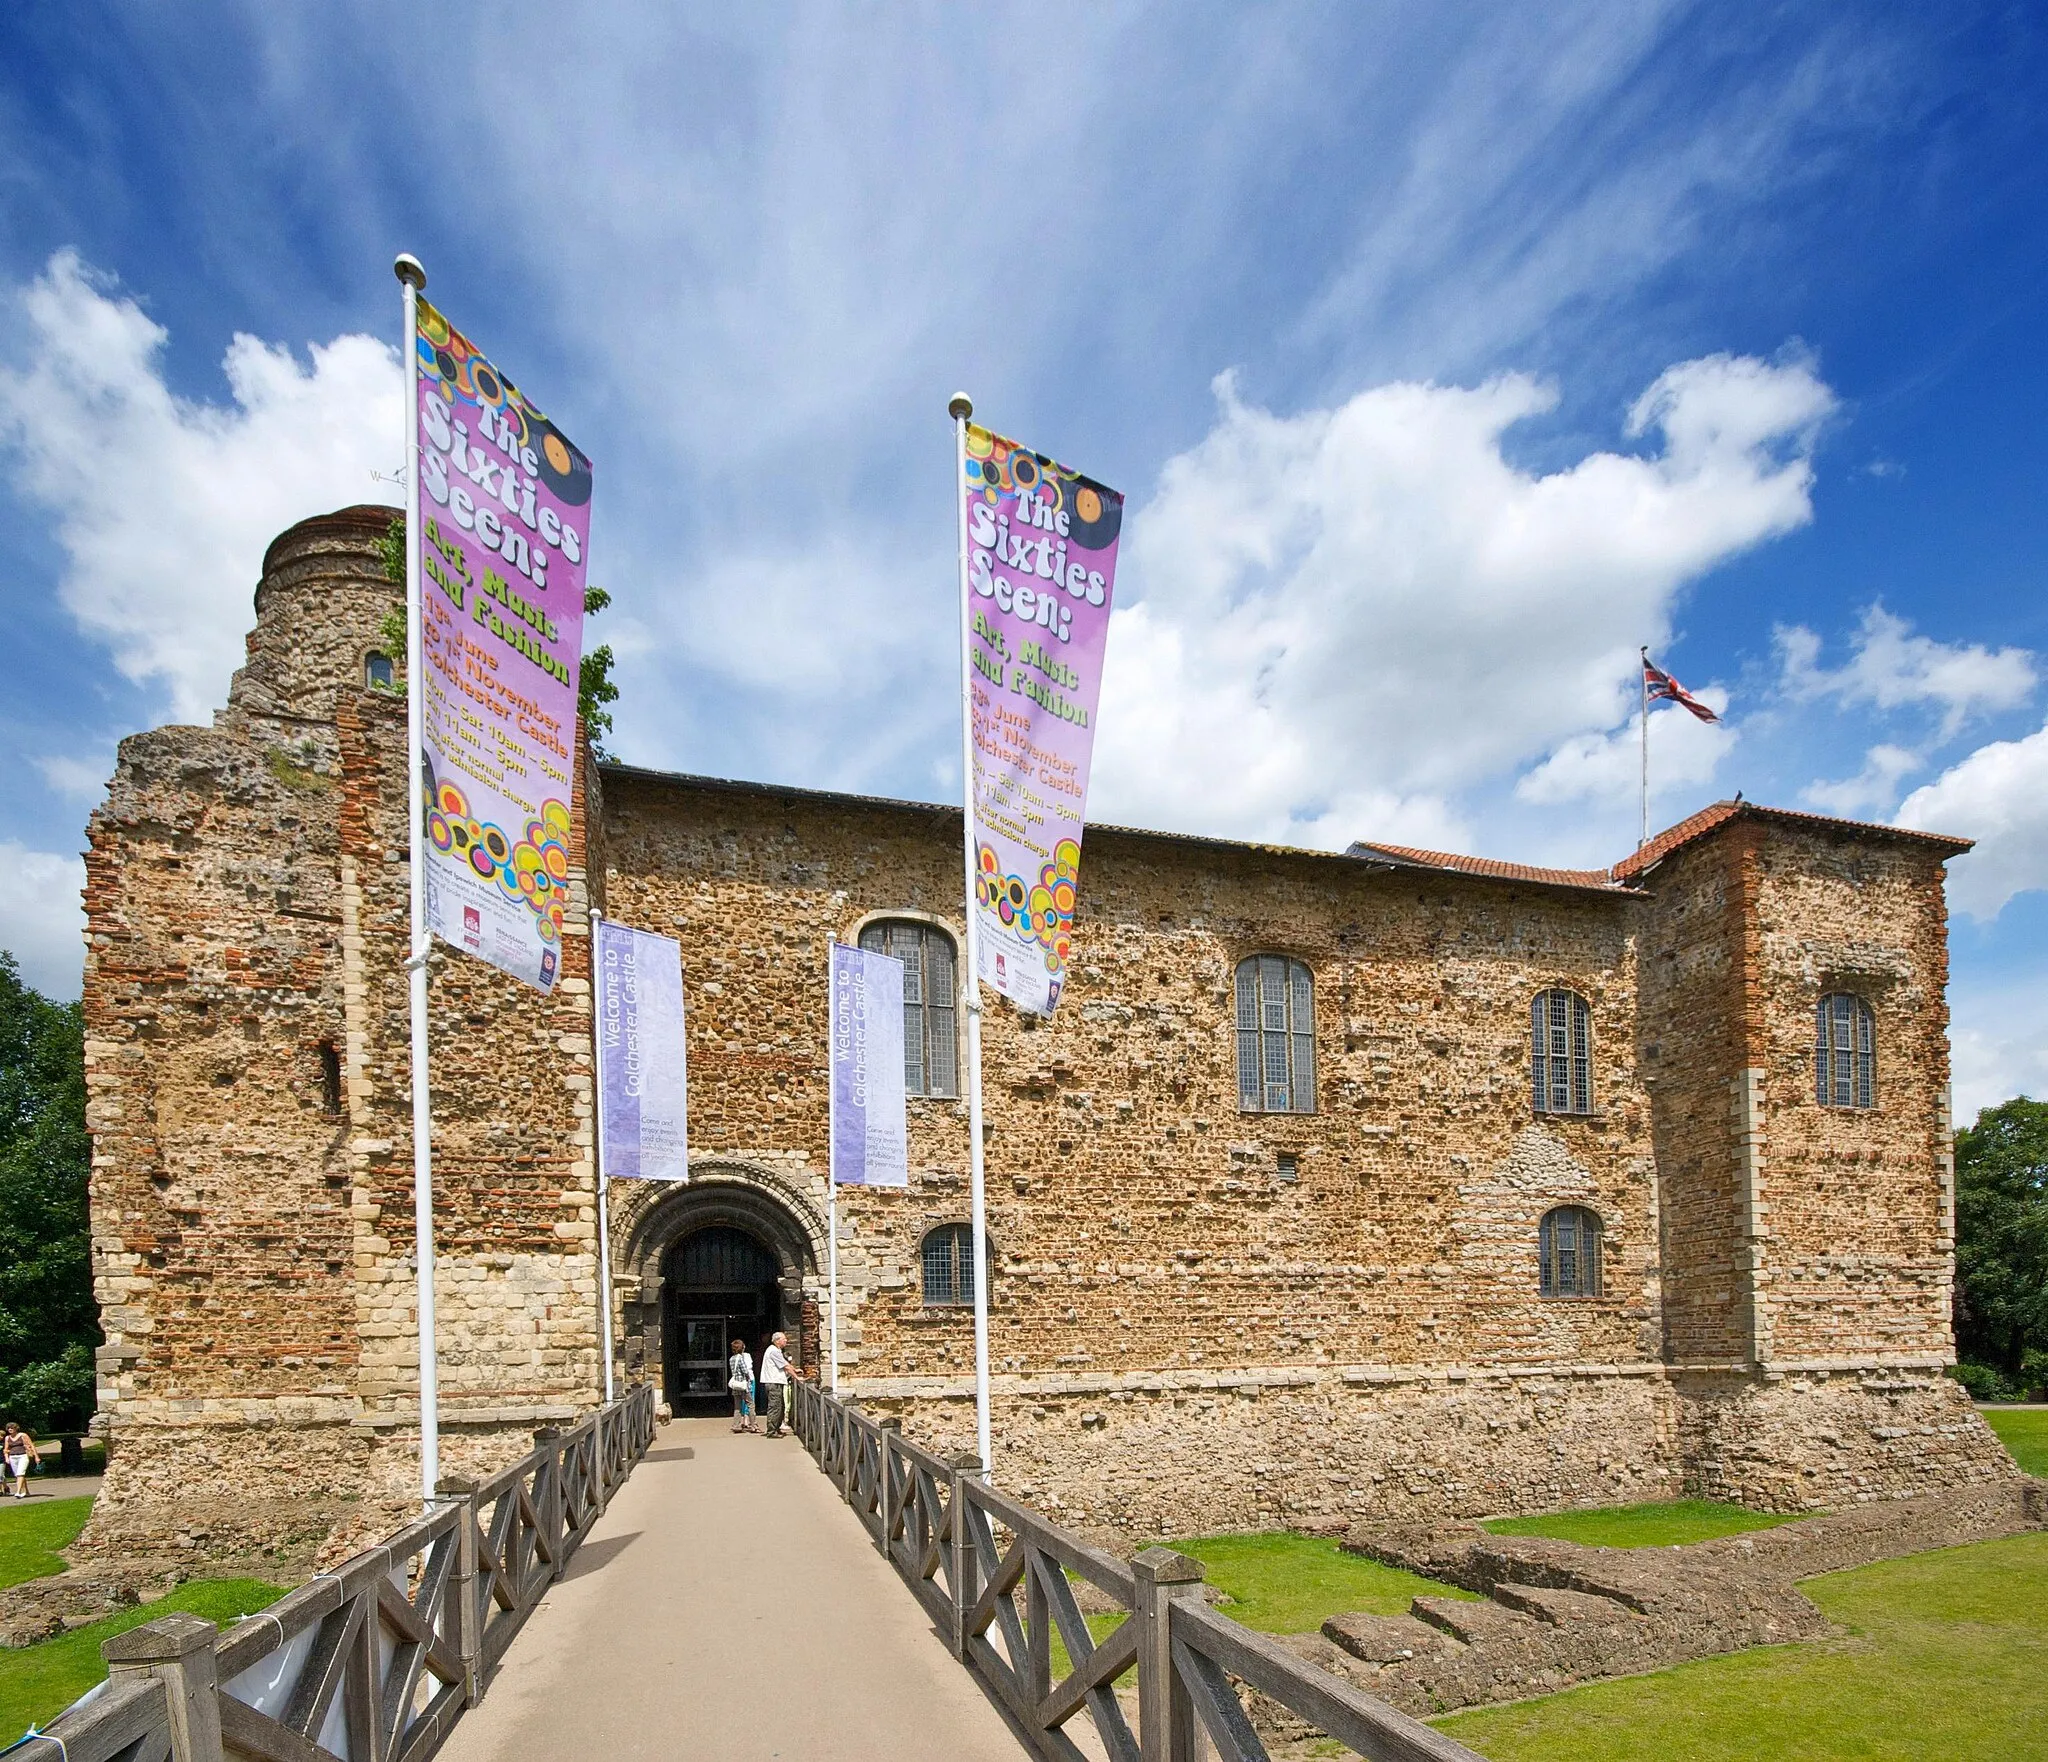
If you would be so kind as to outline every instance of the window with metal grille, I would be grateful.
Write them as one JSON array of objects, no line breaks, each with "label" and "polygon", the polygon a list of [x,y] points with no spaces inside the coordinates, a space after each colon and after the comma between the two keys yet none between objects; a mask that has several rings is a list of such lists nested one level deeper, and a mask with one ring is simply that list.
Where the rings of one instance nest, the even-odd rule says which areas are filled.
[{"label": "window with metal grille", "polygon": [[957,1080],[955,947],[951,937],[940,928],[909,920],[883,920],[865,926],[858,937],[861,948],[896,957],[904,966],[904,1037],[906,1089],[912,1095],[951,1097],[958,1095]]},{"label": "window with metal grille", "polygon": [[1874,1107],[1875,1015],[1866,1001],[1852,993],[1837,993],[1821,997],[1818,1008],[1815,1064],[1818,1102],[1824,1106],[1868,1108]]},{"label": "window with metal grille", "polygon": [[1261,953],[1244,959],[1236,969],[1236,1013],[1240,1109],[1247,1111],[1314,1113],[1315,1109],[1314,983],[1306,964],[1288,957]]},{"label": "window with metal grille", "polygon": [[1601,1290],[1600,1220],[1595,1213],[1581,1206],[1556,1207],[1542,1217],[1539,1228],[1540,1262],[1540,1294],[1545,1297],[1599,1297]]},{"label": "window with metal grille", "polygon": [[365,655],[364,664],[365,685],[368,689],[387,692],[394,689],[395,679],[394,665],[391,658],[380,652],[372,651]]},{"label": "window with metal grille", "polygon": [[972,1274],[972,1231],[967,1224],[947,1224],[934,1229],[924,1237],[921,1250],[923,1301],[928,1305],[970,1305],[975,1301]]},{"label": "window with metal grille", "polygon": [[1586,1114],[1592,1112],[1592,1080],[1590,1050],[1590,1010],[1586,999],[1569,990],[1554,988],[1538,993],[1532,1004],[1532,1100],[1537,1113]]}]

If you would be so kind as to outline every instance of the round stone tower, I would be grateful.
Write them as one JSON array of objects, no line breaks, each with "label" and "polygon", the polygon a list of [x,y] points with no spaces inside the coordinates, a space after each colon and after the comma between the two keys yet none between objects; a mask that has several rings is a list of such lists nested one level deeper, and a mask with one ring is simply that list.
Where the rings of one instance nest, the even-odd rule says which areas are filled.
[{"label": "round stone tower", "polygon": [[388,613],[403,606],[404,587],[387,579],[382,547],[398,510],[387,506],[359,505],[301,521],[280,534],[268,548],[255,598],[257,622],[248,639],[248,659],[231,684],[227,716],[279,722],[279,734],[292,734],[291,724],[333,724],[338,693],[388,678],[400,659],[380,628]]}]

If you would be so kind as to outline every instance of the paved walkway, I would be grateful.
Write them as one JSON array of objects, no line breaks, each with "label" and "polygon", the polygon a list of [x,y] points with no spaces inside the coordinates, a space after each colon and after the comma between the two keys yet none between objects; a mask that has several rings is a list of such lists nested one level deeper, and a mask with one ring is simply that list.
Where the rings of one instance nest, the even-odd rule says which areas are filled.
[{"label": "paved walkway", "polygon": [[794,1436],[734,1435],[725,1420],[681,1420],[666,1426],[509,1649],[480,1704],[459,1722],[440,1754],[446,1762],[527,1762],[536,1755],[733,1762],[892,1758],[892,1762],[1018,1762],[1027,1754],[967,1670],[953,1660],[919,1604]]}]

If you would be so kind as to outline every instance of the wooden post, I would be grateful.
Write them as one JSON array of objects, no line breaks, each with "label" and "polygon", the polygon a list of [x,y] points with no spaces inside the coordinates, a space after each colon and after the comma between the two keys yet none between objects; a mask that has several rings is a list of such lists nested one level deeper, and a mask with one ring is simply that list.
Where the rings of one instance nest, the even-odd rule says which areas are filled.
[{"label": "wooden post", "polygon": [[443,1476],[437,1484],[437,1492],[443,1500],[458,1505],[457,1553],[451,1595],[458,1622],[457,1641],[463,1669],[464,1705],[473,1707],[481,1700],[481,1644],[484,1613],[477,1600],[478,1528],[481,1515],[476,1498],[479,1483],[467,1477]]},{"label": "wooden post", "polygon": [[957,1451],[947,1458],[950,1471],[948,1517],[951,1539],[950,1587],[952,1602],[952,1644],[955,1655],[964,1662],[967,1658],[967,1617],[975,1602],[975,1560],[968,1520],[967,1487],[980,1484],[983,1466],[977,1451]]},{"label": "wooden post", "polygon": [[894,1445],[902,1423],[900,1418],[890,1417],[879,1421],[881,1444],[880,1464],[881,1476],[879,1507],[881,1523],[879,1543],[885,1560],[892,1558],[891,1539],[895,1512],[894,1491]]},{"label": "wooden post", "polygon": [[219,1631],[215,1624],[189,1614],[174,1613],[103,1642],[101,1651],[112,1678],[133,1675],[157,1678],[164,1684],[169,1720],[171,1762],[224,1762],[215,1649]]},{"label": "wooden post", "polygon": [[1194,1762],[1196,1727],[1192,1704],[1173,1666],[1169,1610],[1173,1600],[1198,1595],[1205,1569],[1201,1562],[1171,1550],[1155,1546],[1142,1551],[1131,1559],[1136,1582],[1135,1620],[1139,1623],[1138,1652],[1140,1719],[1140,1751],[1142,1762]]},{"label": "wooden post", "polygon": [[536,1450],[547,1453],[537,1472],[536,1503],[550,1550],[551,1579],[560,1580],[566,1565],[564,1546],[565,1522],[563,1504],[563,1458],[560,1429],[551,1427],[537,1430],[532,1434]]}]

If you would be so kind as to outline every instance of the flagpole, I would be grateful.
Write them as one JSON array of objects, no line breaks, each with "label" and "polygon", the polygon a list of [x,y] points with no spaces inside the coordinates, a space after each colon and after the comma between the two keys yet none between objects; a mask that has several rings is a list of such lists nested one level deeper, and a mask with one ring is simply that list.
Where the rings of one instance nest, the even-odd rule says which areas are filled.
[{"label": "flagpole", "polygon": [[600,1307],[599,1343],[602,1356],[604,1405],[609,1406],[614,1398],[611,1279],[609,1262],[608,1185],[604,1159],[603,1116],[606,1090],[602,1024],[597,1015],[598,928],[604,920],[603,913],[593,907],[590,913],[591,930],[594,1076],[596,1080],[593,1101],[593,1162],[597,1204],[599,1295]]},{"label": "flagpole", "polygon": [[420,262],[408,253],[398,256],[393,269],[403,288],[406,488],[407,768],[405,798],[408,827],[411,950],[406,966],[408,972],[419,1364],[420,1460],[423,1501],[431,1507],[439,1481],[439,1430],[429,1064],[427,959],[430,948],[425,885],[425,819],[419,798],[423,772],[425,661],[421,602],[418,462],[417,297],[428,279]]},{"label": "flagpole", "polygon": [[963,780],[963,839],[965,898],[965,987],[969,1097],[971,1239],[974,1303],[976,1438],[983,1479],[992,1477],[992,1461],[988,1332],[987,1267],[981,1054],[981,988],[978,957],[977,862],[974,804],[974,755],[970,645],[968,528],[964,492],[967,424],[974,407],[965,392],[954,394],[947,405],[956,427],[956,465],[953,491],[958,522]]},{"label": "flagpole", "polygon": [[1647,647],[1640,649],[1639,681],[1641,690],[1640,725],[1641,759],[1641,832],[1639,840],[1639,850],[1648,844],[1650,833],[1649,796],[1649,762],[1647,728],[1649,700]]},{"label": "flagpole", "polygon": [[828,1185],[828,1292],[830,1389],[837,1395],[840,1381],[840,1342],[837,1217],[838,1086],[834,1061],[837,1054],[837,987],[833,961],[836,936],[827,938],[828,1023],[828,1148],[827,1163]]}]

